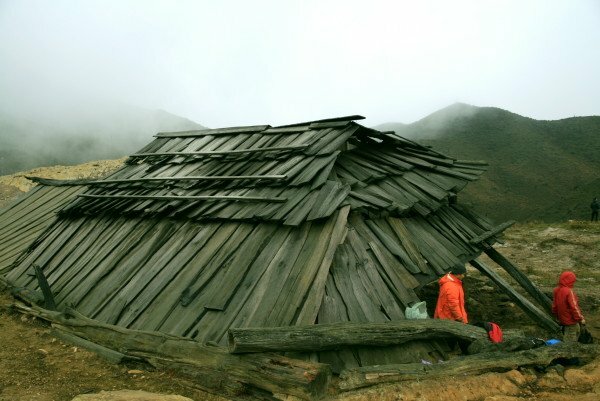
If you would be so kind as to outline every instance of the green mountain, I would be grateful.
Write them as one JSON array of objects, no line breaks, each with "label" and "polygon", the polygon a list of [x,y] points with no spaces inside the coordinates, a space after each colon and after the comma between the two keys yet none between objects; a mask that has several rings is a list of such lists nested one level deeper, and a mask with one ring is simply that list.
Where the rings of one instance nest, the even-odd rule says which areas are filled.
[{"label": "green mountain", "polygon": [[552,121],[535,120],[502,109],[490,107],[478,107],[457,103],[434,113],[412,124],[386,123],[375,128],[382,130],[393,130],[398,134],[434,148],[438,151],[459,159],[486,160],[490,165],[487,173],[477,182],[471,184],[460,195],[462,202],[470,203],[480,212],[499,222],[512,219],[520,221],[537,220],[550,222],[557,221],[588,219],[593,196],[600,196],[600,116],[576,117]]},{"label": "green mountain", "polygon": [[162,131],[176,131],[205,128],[192,121],[161,110],[148,110],[130,106],[116,105],[93,110],[75,111],[60,116],[28,118],[0,112],[0,176],[37,167],[56,165],[71,165],[95,160],[120,158],[135,152],[151,141],[156,133]]}]

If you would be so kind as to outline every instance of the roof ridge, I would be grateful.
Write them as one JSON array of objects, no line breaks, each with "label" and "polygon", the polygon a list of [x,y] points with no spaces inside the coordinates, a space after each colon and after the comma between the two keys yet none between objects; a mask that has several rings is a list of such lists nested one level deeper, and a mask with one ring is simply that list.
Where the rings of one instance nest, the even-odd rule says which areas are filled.
[{"label": "roof ridge", "polygon": [[275,128],[293,127],[297,126],[308,125],[314,123],[337,122],[347,121],[362,120],[366,117],[359,115],[350,115],[348,116],[344,116],[324,119],[308,121],[300,123],[276,126]]}]

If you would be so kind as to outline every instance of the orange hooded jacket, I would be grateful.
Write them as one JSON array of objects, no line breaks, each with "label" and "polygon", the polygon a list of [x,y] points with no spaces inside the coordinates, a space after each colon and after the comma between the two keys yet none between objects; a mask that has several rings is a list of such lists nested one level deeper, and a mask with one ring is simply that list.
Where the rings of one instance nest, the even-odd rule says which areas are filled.
[{"label": "orange hooded jacket", "polygon": [[573,325],[580,322],[584,319],[578,304],[578,299],[572,289],[576,281],[576,275],[570,271],[566,271],[560,274],[558,286],[553,290],[553,298],[552,311],[559,321],[561,325]]},{"label": "orange hooded jacket", "polygon": [[468,323],[468,319],[464,304],[464,292],[461,280],[456,276],[450,273],[448,273],[439,280],[440,290],[434,315],[435,318],[460,321],[464,323]]}]

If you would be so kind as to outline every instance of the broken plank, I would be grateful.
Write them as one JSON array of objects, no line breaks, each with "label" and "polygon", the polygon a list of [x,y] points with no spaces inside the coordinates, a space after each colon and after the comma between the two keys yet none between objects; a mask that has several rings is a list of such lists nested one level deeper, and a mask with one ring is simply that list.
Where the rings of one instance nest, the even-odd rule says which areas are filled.
[{"label": "broken plank", "polygon": [[507,259],[494,248],[490,247],[484,251],[493,261],[499,265],[517,281],[538,304],[543,307],[546,312],[551,313],[552,307],[552,301],[534,285],[524,273],[523,273]]}]

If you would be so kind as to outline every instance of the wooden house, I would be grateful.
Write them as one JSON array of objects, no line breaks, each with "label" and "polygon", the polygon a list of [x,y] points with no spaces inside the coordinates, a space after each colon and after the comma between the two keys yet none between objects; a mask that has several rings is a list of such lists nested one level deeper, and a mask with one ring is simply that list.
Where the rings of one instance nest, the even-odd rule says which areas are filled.
[{"label": "wooden house", "polygon": [[[13,286],[38,288],[32,265],[40,266],[59,307],[71,306],[92,319],[128,328],[167,333],[225,345],[229,328],[297,326],[342,322],[389,322],[403,319],[406,306],[418,300],[418,290],[457,265],[474,260],[503,231],[461,205],[458,192],[485,171],[485,163],[457,160],[392,134],[371,129],[354,122],[364,117],[353,116],[275,127],[267,125],[164,133],[128,159],[125,166],[103,180],[87,182],[86,190],[71,186],[72,200],[62,207],[57,217],[2,273]],[[332,365],[335,371],[354,366],[417,361],[443,352],[436,343],[415,341],[385,349],[370,347],[320,353],[312,358]]]}]

